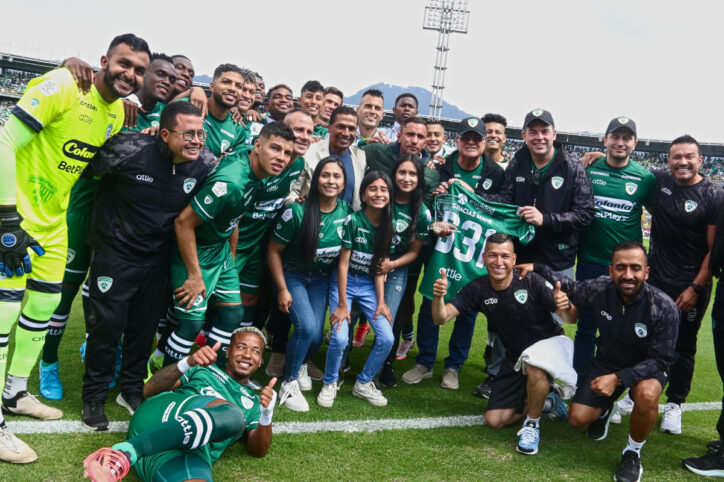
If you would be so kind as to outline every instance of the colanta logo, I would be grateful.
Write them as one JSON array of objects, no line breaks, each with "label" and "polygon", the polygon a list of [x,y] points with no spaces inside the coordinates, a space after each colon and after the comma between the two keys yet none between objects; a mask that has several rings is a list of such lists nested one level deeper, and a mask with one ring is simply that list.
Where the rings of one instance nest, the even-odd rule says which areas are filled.
[{"label": "colanta logo", "polygon": [[63,152],[65,156],[73,159],[86,162],[93,158],[95,154],[99,149],[98,147],[76,140],[68,140],[63,146]]}]

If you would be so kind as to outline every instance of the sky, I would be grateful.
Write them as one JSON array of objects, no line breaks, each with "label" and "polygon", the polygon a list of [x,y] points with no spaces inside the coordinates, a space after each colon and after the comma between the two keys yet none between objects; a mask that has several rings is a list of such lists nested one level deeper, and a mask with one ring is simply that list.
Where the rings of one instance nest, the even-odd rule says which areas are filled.
[{"label": "sky", "polygon": [[[625,114],[636,121],[640,138],[670,139],[687,132],[703,142],[724,143],[724,100],[721,52],[724,36],[721,20],[724,4],[710,1],[591,0],[501,1],[469,0],[469,33],[451,35],[444,100],[478,116],[490,111],[505,115],[512,126],[521,126],[525,113],[540,106],[551,111],[559,131],[602,132],[611,118]],[[153,51],[185,54],[193,61],[197,73],[210,75],[217,64],[229,62],[261,72],[268,86],[281,82],[291,85],[296,96],[305,80],[314,79],[350,94],[377,82],[431,89],[437,32],[421,29],[427,0],[298,0],[166,2],[128,0],[123,2],[24,0],[0,0],[3,21],[0,31],[0,50],[48,59],[76,55],[97,65],[113,35],[130,31],[146,39]],[[420,106],[420,114],[428,114],[428,106]]]}]

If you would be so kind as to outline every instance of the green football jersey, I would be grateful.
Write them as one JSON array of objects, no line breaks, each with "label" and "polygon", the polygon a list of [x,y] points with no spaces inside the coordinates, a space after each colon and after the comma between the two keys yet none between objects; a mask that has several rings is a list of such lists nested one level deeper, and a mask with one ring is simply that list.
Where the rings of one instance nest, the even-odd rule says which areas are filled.
[{"label": "green football jersey", "polygon": [[234,154],[225,157],[221,160],[216,169],[206,180],[200,190],[192,200],[190,206],[203,222],[196,229],[196,238],[197,246],[201,247],[215,245],[223,245],[236,227],[238,222],[250,207],[257,192],[261,188],[262,183],[253,172],[248,156],[244,154]]},{"label": "green football jersey", "polygon": [[344,223],[350,211],[349,205],[338,198],[336,208],[328,213],[321,213],[319,238],[315,255],[312,263],[305,263],[302,259],[300,241],[299,237],[306,204],[294,203],[283,212],[277,224],[272,238],[286,247],[283,253],[283,259],[299,269],[306,271],[322,271],[335,264],[341,251]]},{"label": "green football jersey", "polygon": [[328,134],[329,131],[327,127],[323,127],[322,125],[315,125],[313,132],[314,136],[322,138],[326,138]]},{"label": "green football jersey", "polygon": [[220,157],[222,153],[232,151],[238,146],[243,144],[246,139],[247,133],[246,129],[241,125],[234,123],[230,112],[224,120],[219,120],[209,113],[204,120],[204,129],[208,132],[208,137],[205,144],[215,156]]},{"label": "green football jersey", "polygon": [[502,232],[518,238],[523,245],[527,244],[534,238],[535,227],[523,221],[517,214],[518,206],[488,201],[477,195],[466,190],[457,183],[453,183],[449,192],[455,197],[443,219],[455,225],[458,229],[452,235],[445,238],[438,238],[431,256],[426,266],[420,288],[420,294],[432,300],[432,287],[436,279],[440,278],[440,268],[445,269],[448,283],[446,302],[453,298],[467,283],[487,273],[483,260],[484,247],[486,239],[495,232]]},{"label": "green football jersey", "polygon": [[245,129],[246,135],[244,143],[239,147],[247,150],[251,150],[253,148],[253,144],[265,124],[264,122],[258,122],[254,121],[246,124]]},{"label": "green football jersey", "polygon": [[[68,207],[68,212],[72,212],[78,214],[85,214],[89,215],[92,211],[96,191],[100,183],[100,179],[96,178],[87,178],[83,177],[76,182],[71,191]],[[69,229],[73,229],[71,225]]]},{"label": "green football jersey", "polygon": [[477,167],[471,170],[467,170],[461,167],[457,161],[459,154],[458,150],[449,155],[453,160],[453,178],[459,179],[465,182],[474,190],[480,181],[481,181],[484,168],[483,160],[481,157],[481,161]]},{"label": "green football jersey", "polygon": [[166,104],[158,101],[152,110],[143,112],[139,107],[137,118],[137,122],[136,127],[130,129],[125,127],[122,128],[123,131],[131,131],[140,132],[151,127],[159,126],[161,113]]},{"label": "green football jersey", "polygon": [[17,208],[24,219],[24,223],[38,230],[46,230],[65,222],[71,189],[91,159],[108,138],[117,133],[123,124],[124,114],[121,100],[108,104],[93,85],[87,95],[80,92],[71,73],[66,68],[58,68],[30,81],[24,94],[11,113],[37,133],[30,142],[16,153],[16,186]]},{"label": "green football jersey", "polygon": [[253,203],[239,223],[239,237],[237,247],[237,253],[244,254],[251,252],[261,242],[272,223],[284,206],[284,202],[290,191],[292,185],[304,169],[305,160],[299,155],[284,171],[277,176],[265,178],[259,190],[255,195]]},{"label": "green football jersey", "polygon": [[203,367],[196,365],[181,376],[181,386],[172,392],[187,395],[196,395],[213,396],[224,399],[241,409],[244,415],[244,429],[238,436],[212,442],[193,451],[211,465],[220,457],[226,448],[257,427],[260,415],[260,400],[258,395],[252,390],[235,380],[224,371],[214,365]]},{"label": "green football jersey", "polygon": [[610,264],[611,256],[616,245],[624,240],[642,241],[641,223],[643,206],[652,204],[658,187],[656,179],[652,172],[631,159],[624,168],[611,167],[606,161],[606,157],[602,157],[588,167],[587,172],[592,183],[596,212],[592,223],[580,233],[578,256],[579,261],[600,264],[606,266]]},{"label": "green football jersey", "polygon": [[412,218],[409,204],[400,204],[395,202],[393,208],[393,224],[394,232],[390,252],[390,258],[395,259],[405,254],[408,250],[413,236],[422,240],[428,237],[428,228],[432,221],[432,216],[428,208],[423,204],[417,216],[414,234],[408,229],[412,223]]},{"label": "green football jersey", "polygon": [[365,214],[364,209],[350,214],[343,224],[343,228],[342,247],[352,250],[349,265],[349,273],[353,274],[366,276],[373,274],[371,270],[371,266],[374,253],[374,246],[376,229],[371,223]]}]

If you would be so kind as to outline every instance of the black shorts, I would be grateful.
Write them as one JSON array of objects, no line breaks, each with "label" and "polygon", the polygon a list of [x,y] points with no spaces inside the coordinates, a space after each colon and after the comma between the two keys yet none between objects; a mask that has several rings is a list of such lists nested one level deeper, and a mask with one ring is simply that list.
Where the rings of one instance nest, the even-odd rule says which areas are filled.
[{"label": "black shorts", "polygon": [[[592,366],[588,375],[584,383],[579,384],[575,394],[571,403],[577,403],[583,405],[601,409],[605,411],[610,408],[626,389],[624,386],[618,386],[611,396],[603,396],[596,393],[592,390],[591,385],[592,380],[602,375],[613,373],[609,370],[605,370],[595,366]],[[659,372],[654,378],[661,384],[662,390],[665,386],[667,381],[667,377],[664,372]],[[631,398],[634,399],[634,394],[630,393]]]},{"label": "black shorts", "polygon": [[490,397],[487,406],[487,410],[513,409],[517,412],[522,412],[527,398],[527,376],[520,372],[514,370],[514,366],[507,358],[503,363],[497,376],[493,379]]}]

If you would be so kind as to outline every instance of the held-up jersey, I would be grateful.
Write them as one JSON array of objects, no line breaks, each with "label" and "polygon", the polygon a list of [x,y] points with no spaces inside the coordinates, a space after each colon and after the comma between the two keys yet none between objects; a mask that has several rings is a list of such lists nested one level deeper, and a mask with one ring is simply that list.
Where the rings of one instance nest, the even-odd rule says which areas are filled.
[{"label": "held-up jersey", "polygon": [[507,359],[514,365],[524,350],[538,341],[562,334],[562,328],[553,318],[552,314],[557,308],[554,298],[554,286],[535,273],[528,274],[523,280],[519,280],[520,271],[514,268],[512,282],[506,289],[498,291],[492,288],[488,275],[480,277],[465,285],[450,303],[461,313],[470,312],[479,312],[484,313],[488,322],[488,329],[499,336],[505,346]]},{"label": "held-up jersey", "polygon": [[273,239],[286,247],[282,255],[284,260],[299,269],[306,271],[323,271],[336,264],[341,250],[343,233],[343,224],[350,210],[349,205],[339,198],[335,209],[328,213],[321,213],[319,238],[315,255],[311,263],[306,263],[302,260],[300,240],[299,236],[306,205],[299,203],[294,203],[284,211],[279,219],[273,234]]},{"label": "held-up jersey", "polygon": [[86,95],[80,92],[70,72],[64,68],[58,68],[30,81],[25,93],[13,109],[12,114],[37,133],[30,143],[16,153],[16,164],[17,208],[25,223],[39,230],[46,230],[65,222],[70,192],[72,187],[89,162],[104,143],[121,129],[124,118],[122,103],[118,100],[110,104],[106,103],[93,85]]},{"label": "held-up jersey", "polygon": [[662,291],[646,282],[642,290],[633,302],[626,304],[620,298],[612,279],[607,276],[581,281],[575,281],[554,272],[546,266],[535,264],[535,271],[553,283],[560,280],[563,291],[567,293],[571,302],[578,307],[589,307],[593,313],[598,331],[596,354],[592,362],[592,366],[611,373],[617,373],[624,387],[630,387],[642,380],[652,378],[661,373],[666,373],[677,356],[675,349],[679,322],[679,311],[673,300]]},{"label": "held-up jersey", "polygon": [[602,157],[587,168],[587,173],[593,186],[595,213],[592,223],[581,231],[578,252],[578,261],[608,265],[615,246],[625,240],[642,241],[641,221],[643,205],[651,206],[655,200],[658,184],[653,174],[638,163],[632,160],[624,167],[620,168],[611,167],[606,161],[606,157]]},{"label": "held-up jersey", "polygon": [[659,172],[655,174],[659,187],[658,197],[654,207],[652,223],[649,262],[651,269],[651,277],[655,280],[661,280],[668,284],[688,286],[697,275],[702,262],[708,251],[707,238],[707,226],[715,224],[718,211],[721,207],[724,193],[720,187],[705,178],[695,185],[683,187],[676,184],[669,172]]}]

